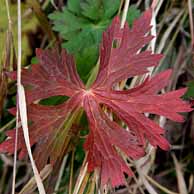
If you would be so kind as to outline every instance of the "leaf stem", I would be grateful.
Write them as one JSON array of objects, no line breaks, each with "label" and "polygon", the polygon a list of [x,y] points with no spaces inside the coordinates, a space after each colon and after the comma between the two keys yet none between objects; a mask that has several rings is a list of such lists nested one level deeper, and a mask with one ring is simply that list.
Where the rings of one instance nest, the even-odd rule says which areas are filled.
[{"label": "leaf stem", "polygon": [[97,63],[92,70],[90,76],[87,81],[86,85],[86,89],[88,89],[92,84],[95,80],[97,76],[99,68],[100,62],[100,58]]}]

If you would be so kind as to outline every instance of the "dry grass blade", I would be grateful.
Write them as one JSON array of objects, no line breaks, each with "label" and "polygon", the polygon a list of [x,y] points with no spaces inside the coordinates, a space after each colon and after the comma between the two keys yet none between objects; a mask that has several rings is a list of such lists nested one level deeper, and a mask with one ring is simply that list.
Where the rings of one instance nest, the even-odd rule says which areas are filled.
[{"label": "dry grass blade", "polygon": [[38,188],[40,194],[46,194],[42,181],[36,166],[33,158],[30,144],[29,133],[28,126],[27,115],[26,104],[25,93],[24,89],[22,85],[20,85],[18,86],[19,102],[19,107],[21,122],[23,130],[26,146],[31,163],[35,178]]},{"label": "dry grass blade", "polygon": [[84,178],[80,187],[79,193],[77,194],[83,194],[87,185],[90,175],[91,174],[87,173],[86,174]]},{"label": "dry grass blade", "polygon": [[167,188],[161,185],[149,176],[147,175],[146,174],[146,178],[154,185],[161,190],[168,194],[179,194],[177,193],[176,193],[167,189]]},{"label": "dry grass blade", "polygon": [[192,174],[191,174],[189,179],[189,183],[188,192],[191,193],[194,186],[194,175]]},{"label": "dry grass blade", "polygon": [[156,67],[154,73],[158,72],[161,67],[164,63],[163,63],[169,52],[172,48],[178,35],[178,34],[181,30],[182,26],[186,20],[188,14],[186,10],[185,12],[181,18],[181,20],[178,25],[178,27],[177,25],[174,32],[173,30],[173,35],[171,39],[169,41],[166,48],[165,49],[163,55],[164,53],[164,56],[161,61],[159,66]]},{"label": "dry grass blade", "polygon": [[194,45],[194,28],[193,24],[194,26],[193,22],[193,18],[192,5],[192,0],[188,0],[188,5],[189,15],[190,29],[192,43],[191,43],[193,47]]},{"label": "dry grass blade", "polygon": [[1,118],[3,109],[4,101],[6,97],[7,91],[7,80],[4,70],[1,70],[0,73],[0,120]]},{"label": "dry grass blade", "polygon": [[183,174],[181,165],[178,161],[175,155],[176,154],[172,154],[173,160],[174,162],[177,175],[178,188],[180,193],[181,194],[188,194],[187,187],[184,179],[184,175]]},{"label": "dry grass blade", "polygon": [[[19,119],[18,118],[18,112],[20,113],[21,123],[23,131],[25,143],[26,143],[26,146],[31,163],[35,178],[38,188],[40,194],[46,194],[42,181],[34,161],[32,154],[29,136],[28,124],[27,117],[27,112],[26,103],[25,92],[24,88],[21,83],[21,58],[22,54],[21,39],[21,0],[18,0],[18,53],[17,72],[17,88],[18,100],[16,122],[16,141],[17,139],[17,132]],[[16,142],[14,156],[14,172],[16,168],[17,146],[17,140]],[[16,193],[14,192],[15,188],[15,181],[13,181],[12,193]],[[19,107],[19,111],[18,109]]]},{"label": "dry grass blade", "polygon": [[11,126],[16,120],[16,118],[14,118],[2,127],[0,129],[0,134],[2,132]]},{"label": "dry grass blade", "polygon": [[150,194],[159,194],[157,192],[152,186],[145,178],[146,177],[142,177],[142,180],[145,187]]},{"label": "dry grass blade", "polygon": [[59,173],[56,184],[54,190],[55,191],[57,191],[59,188],[60,184],[63,174],[64,170],[66,166],[68,155],[69,154],[65,155],[65,157],[63,159],[62,164],[60,168]]},{"label": "dry grass blade", "polygon": [[6,71],[10,70],[11,64],[11,56],[12,52],[11,52],[13,47],[14,47],[13,39],[12,28],[11,23],[12,23],[10,15],[8,0],[6,0],[6,7],[8,22],[9,23],[7,32],[6,33],[5,50],[2,68],[0,70],[0,119],[1,119],[4,102],[5,99],[7,94],[7,86],[8,82],[7,77],[5,73]]},{"label": "dry grass blade", "polygon": [[163,0],[161,0],[156,3],[158,3],[156,8],[155,11],[156,16],[157,16],[159,11],[161,7],[163,2],[165,1]]},{"label": "dry grass blade", "polygon": [[177,24],[184,12],[184,10],[180,11],[177,15],[174,20],[167,29],[162,38],[160,42],[156,52],[159,53],[161,53],[163,50],[165,46],[169,36],[173,30],[174,28]]},{"label": "dry grass blade", "polygon": [[95,177],[93,173],[91,180],[91,182],[87,191],[87,194],[94,194],[95,190]]},{"label": "dry grass blade", "polygon": [[[11,62],[11,48],[14,47],[13,41],[12,28],[12,23],[10,15],[10,11],[9,4],[8,0],[6,0],[6,6],[7,14],[9,25],[7,34],[6,49],[6,54],[4,66],[4,70],[8,70],[7,68],[10,66]],[[16,174],[16,168],[17,154],[17,150],[18,132],[19,121],[18,116],[18,110],[17,112],[16,117],[17,123],[16,121],[16,126],[15,143],[14,155],[13,170],[12,188],[12,194],[16,193],[15,192]],[[1,102],[1,109],[3,106],[5,96],[6,98],[7,88],[7,80],[6,75],[5,77],[3,70],[2,73],[1,71],[2,79],[0,84],[2,95],[0,100]]]},{"label": "dry grass blade", "polygon": [[72,194],[73,180],[73,175],[74,163],[75,155],[75,151],[73,148],[72,153],[71,161],[70,170],[70,174],[69,187],[69,194]]},{"label": "dry grass blade", "polygon": [[[125,23],[127,16],[127,14],[129,6],[130,0],[125,0],[124,10],[123,13],[121,23],[121,28],[124,28]],[[122,2],[121,1],[121,3],[122,3]]]},{"label": "dry grass blade", "polygon": [[[37,187],[37,185],[34,177],[32,177],[28,182],[19,193],[20,194],[29,194],[33,192]],[[52,166],[50,165],[46,165],[42,171],[41,169],[40,175],[42,179],[43,180],[44,180],[49,176],[52,171]]]},{"label": "dry grass blade", "polygon": [[15,194],[15,190],[16,176],[16,170],[17,156],[17,152],[18,136],[19,121],[19,117],[18,104],[17,106],[16,121],[16,126],[15,141],[14,156],[13,172],[12,188],[12,194]]},{"label": "dry grass blade", "polygon": [[80,172],[75,185],[73,194],[78,194],[80,188],[83,182],[84,178],[87,174],[87,169],[88,163],[86,161],[87,153],[84,160],[84,161],[80,170]]},{"label": "dry grass blade", "polygon": [[146,179],[146,175],[149,171],[151,165],[150,165],[148,161],[148,165],[144,165],[145,166],[141,167],[143,165],[142,163],[143,160],[139,159],[141,160],[135,161],[135,163],[136,169],[138,173],[139,177],[139,181],[144,185],[147,191],[151,194],[158,194],[157,192],[152,186]]}]

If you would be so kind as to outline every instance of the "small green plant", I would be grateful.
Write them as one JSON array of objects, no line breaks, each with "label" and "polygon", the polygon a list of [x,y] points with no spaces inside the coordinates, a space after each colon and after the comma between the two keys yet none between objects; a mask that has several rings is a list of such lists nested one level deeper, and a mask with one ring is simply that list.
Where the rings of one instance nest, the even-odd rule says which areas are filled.
[{"label": "small green plant", "polygon": [[[78,0],[69,0],[67,4],[62,11],[56,11],[48,16],[53,22],[54,26],[53,29],[58,32],[59,32],[64,41],[62,47],[67,49],[68,53],[69,52],[75,55],[76,61],[78,71],[82,79],[86,81],[89,73],[96,63],[98,59],[99,53],[99,47],[101,40],[103,32],[111,22],[114,16],[118,13],[120,2],[120,0],[86,0],[82,1]],[[140,13],[133,5],[129,10],[127,19],[131,25],[135,18],[140,17]]]}]

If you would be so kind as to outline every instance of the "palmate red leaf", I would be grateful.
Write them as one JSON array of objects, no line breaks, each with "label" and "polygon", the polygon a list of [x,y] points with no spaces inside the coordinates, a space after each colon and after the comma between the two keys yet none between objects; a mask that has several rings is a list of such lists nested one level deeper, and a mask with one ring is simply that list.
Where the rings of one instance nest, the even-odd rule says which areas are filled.
[{"label": "palmate red leaf", "polygon": [[[114,186],[125,183],[123,173],[124,172],[132,176],[132,172],[127,166],[121,156],[121,152],[125,154],[130,158],[137,159],[144,155],[145,146],[148,140],[154,147],[158,146],[165,150],[169,150],[169,144],[164,137],[165,131],[154,122],[145,116],[144,113],[150,113],[164,116],[170,119],[179,122],[183,122],[183,117],[178,113],[191,111],[190,105],[180,99],[185,92],[185,88],[164,94],[158,94],[160,90],[167,85],[172,70],[168,70],[159,74],[152,78],[147,78],[143,83],[136,87],[128,90],[118,91],[114,90],[115,83],[128,78],[146,73],[148,67],[157,65],[162,56],[158,54],[152,54],[148,51],[139,51],[153,38],[149,35],[151,15],[151,10],[147,10],[139,19],[135,21],[132,29],[125,25],[124,29],[120,30],[120,22],[118,16],[114,19],[112,24],[105,33],[104,31],[100,52],[100,68],[96,80],[89,89],[85,89],[84,85],[77,74],[73,57],[69,55],[63,49],[60,54],[57,50],[37,50],[37,56],[40,64],[32,65],[31,69],[24,69],[22,73],[22,81],[26,89],[28,105],[28,117],[31,123],[29,124],[31,145],[35,145],[34,155],[40,170],[49,160],[53,165],[57,159],[63,153],[64,137],[64,122],[68,115],[71,114],[81,108],[85,110],[89,123],[90,131],[87,139],[84,145],[84,149],[89,152],[87,158],[89,172],[99,167],[101,174],[101,181],[102,185],[109,182]],[[49,107],[33,103],[42,99],[59,95],[71,97],[63,104]],[[13,153],[14,147],[14,129],[6,134],[10,137],[0,145],[0,152],[6,152]],[[21,157],[26,154],[26,150],[21,130],[20,132],[18,149]],[[104,111],[103,107],[107,107],[128,127],[125,128]],[[15,73],[11,73],[10,77],[15,78]]]}]

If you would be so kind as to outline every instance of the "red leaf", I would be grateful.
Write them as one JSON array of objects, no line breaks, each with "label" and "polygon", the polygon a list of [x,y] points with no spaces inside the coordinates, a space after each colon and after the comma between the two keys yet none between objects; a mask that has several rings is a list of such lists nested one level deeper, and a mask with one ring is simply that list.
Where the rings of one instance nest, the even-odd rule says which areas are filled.
[{"label": "red leaf", "polygon": [[[85,111],[89,122],[90,130],[89,135],[85,143],[84,147],[88,152],[88,170],[92,171],[96,168],[101,168],[101,181],[103,185],[110,181],[113,186],[125,183],[123,173],[124,172],[132,176],[132,172],[127,166],[121,156],[121,152],[133,159],[137,159],[144,155],[144,150],[147,140],[154,146],[158,146],[165,150],[169,149],[169,144],[164,137],[165,131],[154,122],[145,116],[144,113],[151,113],[164,116],[175,121],[181,122],[184,118],[178,113],[191,111],[190,105],[183,101],[179,98],[185,93],[185,89],[174,91],[164,94],[158,94],[168,83],[169,78],[171,74],[171,69],[159,74],[152,78],[147,78],[143,83],[136,87],[125,91],[114,91],[114,84],[127,78],[146,73],[148,67],[157,65],[162,55],[153,54],[149,51],[139,51],[153,38],[149,35],[151,15],[151,10],[147,10],[140,19],[136,20],[132,29],[128,28],[127,23],[122,31],[120,28],[120,22],[118,17],[115,18],[112,24],[103,35],[103,39],[100,51],[100,69],[96,80],[90,89],[86,90],[76,71],[75,64],[72,56],[68,55],[64,50],[60,53],[56,50],[37,50],[37,56],[39,60],[39,64],[33,65],[31,69],[25,69],[22,73],[22,81],[25,86],[27,91],[28,109],[28,117],[32,124],[29,124],[31,145],[35,145],[34,154],[37,163],[40,169],[49,161],[54,164],[59,156],[64,153],[63,147],[64,143],[64,131],[63,124],[68,115],[76,111],[82,107]],[[34,104],[38,100],[62,94],[71,98],[62,105],[50,107]],[[10,137],[0,145],[0,152],[6,152],[13,153],[14,147],[14,131],[12,130],[6,134]],[[20,128],[18,148],[21,157],[26,154],[26,149]],[[125,122],[126,128],[121,125],[103,110],[104,106],[109,108],[119,119]],[[14,78],[15,74],[13,72],[10,76]],[[115,40],[117,46],[114,48]]]},{"label": "red leaf", "polygon": [[[27,95],[27,99],[28,105],[34,101],[46,98],[53,96],[57,96],[61,95],[66,96],[72,96],[83,87],[84,90],[84,86],[77,73],[75,63],[73,57],[64,50],[60,53],[55,49],[51,50],[46,50],[44,51],[40,49],[36,49],[36,55],[39,61],[39,64],[33,65],[28,69],[23,69],[22,76],[22,82],[24,86],[28,89]],[[9,74],[12,79],[16,79],[16,72]]]},{"label": "red leaf", "polygon": [[[153,54],[149,51],[145,51],[138,54],[137,53],[143,46],[150,42],[153,37],[148,34],[148,33],[151,28],[150,24],[151,18],[151,10],[147,10],[140,19],[136,20],[132,29],[129,29],[127,23],[122,31],[120,28],[120,22],[118,16],[114,19],[112,24],[107,31],[103,33],[103,40],[101,45],[100,66],[100,70],[98,74],[97,79],[93,87],[100,87],[108,89],[111,89],[114,83],[133,76],[142,74],[148,72],[147,67],[153,66],[157,65],[162,56],[158,54]],[[112,45],[115,40],[121,44],[117,48],[113,48]]]},{"label": "red leaf", "polygon": [[[51,164],[54,164],[59,157],[62,152],[63,154],[63,145],[65,144],[64,131],[64,126],[63,126],[66,116],[74,111],[80,108],[79,102],[80,104],[79,98],[76,94],[64,104],[56,106],[49,106],[49,107],[37,104],[28,105],[28,117],[32,123],[30,121],[29,125],[30,139],[31,146],[36,145],[34,152],[35,159],[37,164],[38,168],[41,169],[47,164],[48,160],[50,160]],[[15,130],[11,130],[6,133],[9,138],[4,142],[0,145],[0,152],[5,152],[14,153],[15,135]],[[25,144],[23,136],[23,132],[21,128],[19,128],[18,146],[19,154],[19,159],[21,159],[27,154],[27,150]],[[15,114],[15,110],[13,109],[9,112]]]},{"label": "red leaf", "polygon": [[[132,173],[121,159],[115,148],[115,146],[119,148],[129,156],[135,159],[141,157],[144,153],[143,149],[137,138],[132,134],[121,127],[115,122],[110,120],[106,114],[101,110],[95,97],[89,95],[89,96],[85,97],[84,102],[84,107],[88,117],[91,130],[88,138],[85,144],[85,149],[89,151],[88,155],[89,169],[91,171],[96,167],[101,167],[102,171],[101,170],[102,178],[102,184],[105,184],[111,176],[111,181],[113,186],[124,183],[123,171],[131,175]],[[122,139],[125,138],[125,141]]]}]

